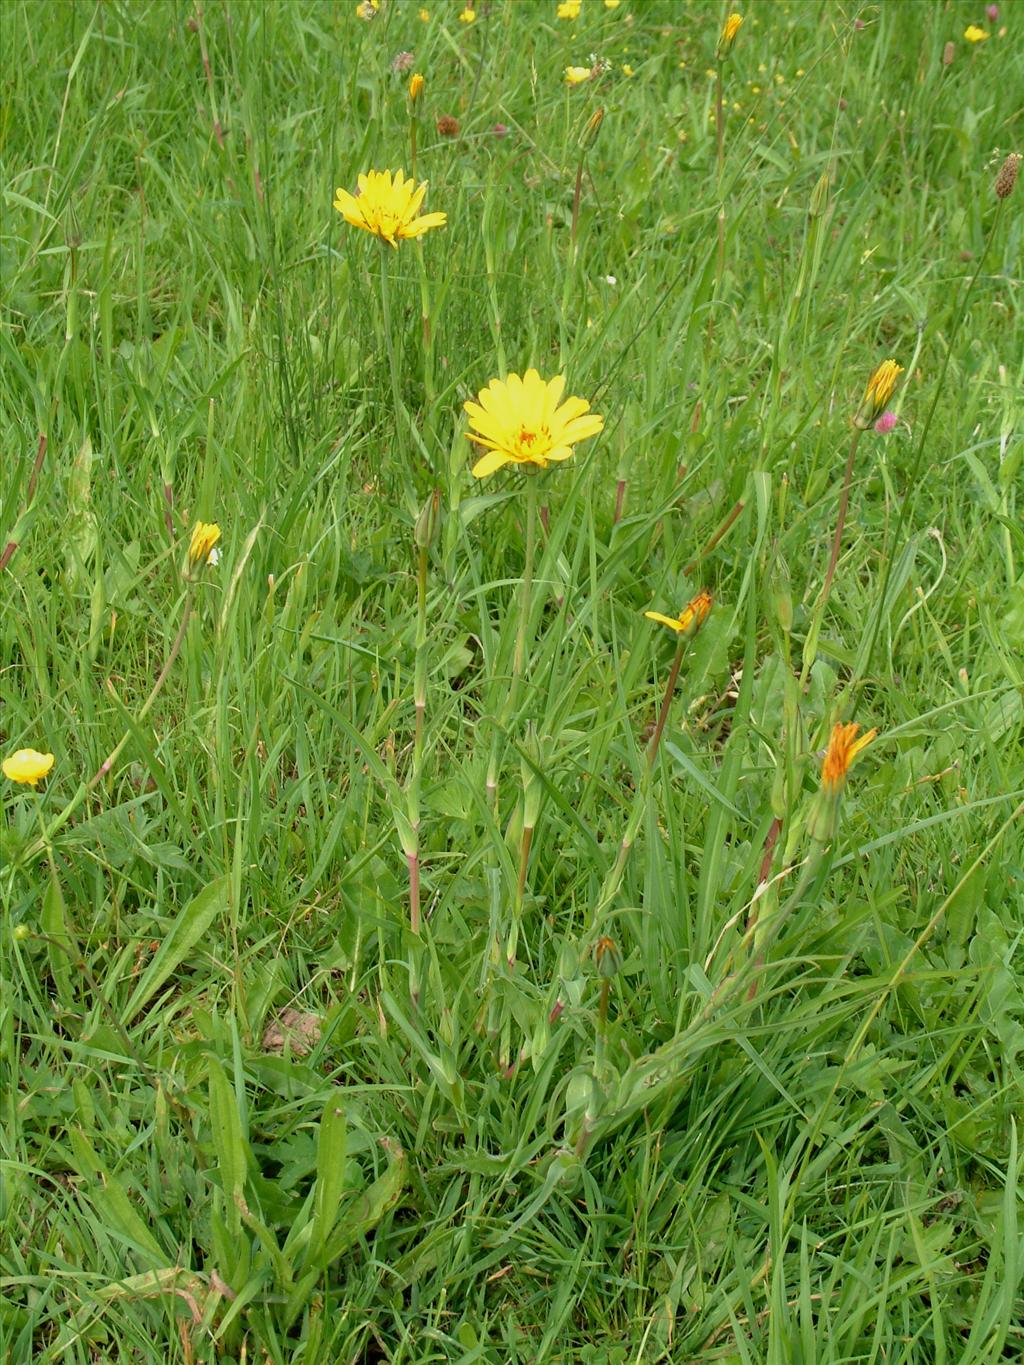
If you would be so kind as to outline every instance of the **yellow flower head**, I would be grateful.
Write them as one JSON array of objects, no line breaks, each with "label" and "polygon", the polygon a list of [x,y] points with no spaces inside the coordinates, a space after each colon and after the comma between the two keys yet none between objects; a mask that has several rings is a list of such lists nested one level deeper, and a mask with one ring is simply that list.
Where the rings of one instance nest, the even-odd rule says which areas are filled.
[{"label": "yellow flower head", "polygon": [[848,771],[857,756],[877,736],[877,729],[872,729],[857,739],[859,724],[851,722],[847,724],[838,723],[834,726],[824,758],[822,770],[822,789],[831,795],[838,795],[844,788]]},{"label": "yellow flower head", "polygon": [[854,419],[856,425],[864,429],[872,423],[883,411],[894,393],[898,379],[904,368],[890,358],[878,366],[868,382],[859,410]]},{"label": "yellow flower head", "polygon": [[988,32],[971,23],[966,29],[964,33],[964,37],[968,42],[975,43],[986,41],[990,36]]},{"label": "yellow flower head", "polygon": [[563,0],[563,3],[558,4],[556,14],[559,19],[574,20],[578,18],[580,13],[582,0]]},{"label": "yellow flower head", "polygon": [[204,523],[200,521],[195,524],[191,537],[188,555],[188,570],[194,569],[209,562],[211,553],[221,535],[220,526],[214,523]]},{"label": "yellow flower head", "polygon": [[509,463],[545,468],[549,462],[569,459],[576,443],[600,433],[604,418],[590,412],[589,401],[575,396],[560,403],[566,382],[562,375],[545,382],[535,369],[529,369],[522,378],[513,372],[505,381],[496,379],[478,393],[478,402],[467,401],[464,406],[469,418],[470,439],[486,451],[471,470],[475,477],[483,478]]},{"label": "yellow flower head", "polygon": [[414,73],[411,77],[409,82],[408,91],[409,98],[411,102],[415,102],[423,91],[425,82],[422,74],[418,73]]},{"label": "yellow flower head", "polygon": [[730,47],[737,33],[743,22],[743,16],[734,12],[728,16],[722,29],[719,41],[720,51],[725,52]]},{"label": "yellow flower head", "polygon": [[604,0],[604,5],[606,9],[616,9],[620,4],[622,0]]},{"label": "yellow flower head", "polygon": [[7,778],[17,783],[34,786],[50,772],[55,760],[53,754],[39,752],[33,749],[17,750],[2,762],[2,771]]},{"label": "yellow flower head", "polygon": [[402,170],[397,170],[393,179],[390,171],[372,171],[358,176],[356,197],[341,188],[336,189],[334,207],[350,225],[363,229],[396,247],[399,240],[416,238],[432,228],[444,225],[447,220],[445,212],[435,212],[417,216],[427,189],[426,181],[418,186],[412,179],[406,179]]},{"label": "yellow flower head", "polygon": [[644,616],[666,626],[680,635],[694,633],[704,624],[713,604],[713,597],[706,589],[702,589],[686,606],[676,619],[656,612],[646,611]]},{"label": "yellow flower head", "polygon": [[468,25],[476,21],[476,11],[470,7],[468,5],[458,16],[460,22]]},{"label": "yellow flower head", "polygon": [[632,77],[634,74],[634,69],[629,63],[623,63],[621,69],[623,74],[627,77]]},{"label": "yellow flower head", "polygon": [[369,21],[376,17],[380,6],[380,0],[360,0],[356,5],[356,14],[359,18]]},{"label": "yellow flower head", "polygon": [[577,85],[591,80],[593,75],[593,71],[591,67],[583,67],[570,65],[565,68],[565,79],[568,84],[573,85]]},{"label": "yellow flower head", "polygon": [[421,8],[417,14],[421,22],[428,23],[430,18],[429,11],[425,8]]}]

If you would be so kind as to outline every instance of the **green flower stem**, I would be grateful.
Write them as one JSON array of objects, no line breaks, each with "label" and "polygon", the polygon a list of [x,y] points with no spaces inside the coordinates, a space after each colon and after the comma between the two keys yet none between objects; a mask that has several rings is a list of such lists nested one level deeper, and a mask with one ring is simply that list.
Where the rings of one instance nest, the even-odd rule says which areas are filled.
[{"label": "green flower stem", "polygon": [[647,808],[653,771],[687,643],[685,635],[680,640],[671,668],[656,726],[647,749],[645,767],[635,793],[628,823],[619,848],[615,863],[605,879],[587,926],[587,934],[593,932],[603,914],[619,890],[627,861]]},{"label": "green flower stem", "polygon": [[391,315],[388,258],[392,250],[382,241],[379,248],[380,268],[380,292],[383,333],[389,368],[393,403],[402,427],[402,438],[404,441],[405,433],[403,422],[406,416],[406,410],[401,396],[400,377],[394,344]]},{"label": "green flower stem", "polygon": [[408,810],[414,846],[407,854],[409,874],[410,928],[417,937],[421,930],[419,842],[420,820],[420,798],[422,778],[427,684],[427,636],[426,599],[428,564],[428,549],[422,545],[418,551],[417,592],[417,618],[414,683],[415,729],[412,768],[408,790]]},{"label": "green flower stem", "polygon": [[514,714],[518,705],[529,637],[529,628],[536,543],[537,503],[536,475],[526,474],[526,542],[519,603],[519,613],[511,679],[492,740],[488,770],[486,790],[489,803],[493,805],[497,799],[497,781],[502,733]]},{"label": "green flower stem", "polygon": [[829,562],[823,586],[815,605],[811,623],[805,643],[801,682],[801,688],[805,687],[808,674],[816,656],[818,639],[840,551],[848,508],[853,467],[862,429],[855,426],[853,432],[846,464],[837,520]]}]

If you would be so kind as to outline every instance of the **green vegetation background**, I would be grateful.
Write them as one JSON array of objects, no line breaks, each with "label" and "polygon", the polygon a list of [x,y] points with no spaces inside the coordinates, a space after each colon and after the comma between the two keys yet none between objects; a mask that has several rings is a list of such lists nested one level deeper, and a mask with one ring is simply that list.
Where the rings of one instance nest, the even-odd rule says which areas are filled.
[{"label": "green vegetation background", "polygon": [[[725,72],[724,170],[717,176],[713,110],[719,5],[586,0],[578,21],[557,20],[555,1],[482,4],[468,25],[454,3],[393,3],[364,23],[351,3],[9,3],[3,7],[0,546],[18,541],[0,582],[0,744],[53,750],[57,763],[40,796],[5,782],[2,799],[0,1345],[10,1361],[973,1362],[1019,1359],[1024,1345],[1020,1239],[1024,732],[1019,188],[996,215],[995,169],[1021,138],[1024,6],[1007,3],[994,23],[977,3],[750,4]],[[532,365],[590,399],[607,427],[545,481],[526,689],[502,736],[497,816],[483,793],[511,658],[523,557],[522,480],[472,481],[460,404],[501,369]],[[775,819],[774,904],[792,884],[828,729],[840,714],[882,732],[853,769],[836,839],[757,965],[743,935]],[[403,49],[424,75],[417,168],[449,226],[389,255],[331,210],[332,191],[369,167],[409,167]],[[395,830],[409,781],[416,643],[415,514],[437,487],[444,520],[429,557],[422,942],[409,935],[406,866]],[[633,804],[675,640],[641,611],[676,612],[703,585],[717,604],[685,658],[638,838],[617,893],[593,922]],[[810,629],[835,527],[851,413],[875,364],[891,354],[905,366],[893,434],[861,439],[838,571],[815,647]],[[181,559],[195,518],[221,523],[223,561],[204,573],[180,657],[149,717],[137,718],[182,616]],[[525,785],[540,800],[514,971],[501,961],[515,898]],[[52,862],[34,842],[127,732],[114,769],[52,837]],[[622,951],[603,1031],[592,947],[598,929]],[[611,64],[601,79],[568,91],[562,71],[595,55]],[[422,281],[431,298],[433,348],[422,347]]]}]

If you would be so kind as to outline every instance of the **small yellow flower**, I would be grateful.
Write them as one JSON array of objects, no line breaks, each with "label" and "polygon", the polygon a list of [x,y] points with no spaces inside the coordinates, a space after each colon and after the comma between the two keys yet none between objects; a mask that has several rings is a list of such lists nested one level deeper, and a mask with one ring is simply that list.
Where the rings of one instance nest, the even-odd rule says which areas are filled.
[{"label": "small yellow flower", "polygon": [[579,397],[571,397],[561,403],[566,378],[559,375],[549,381],[543,381],[536,369],[528,369],[523,377],[511,372],[506,381],[496,379],[478,393],[478,402],[468,401],[463,405],[469,418],[470,439],[486,451],[471,469],[474,477],[483,478],[509,463],[545,468],[550,461],[560,461],[570,458],[576,443],[600,433],[604,417],[590,412],[590,402]]},{"label": "small yellow flower", "polygon": [[964,33],[964,37],[968,42],[975,43],[986,41],[990,36],[988,32],[971,23],[966,29]]},{"label": "small yellow flower", "polygon": [[5,776],[16,783],[34,786],[50,772],[55,760],[53,754],[39,752],[33,749],[17,750],[2,762],[2,770]]},{"label": "small yellow flower", "polygon": [[854,419],[855,425],[865,430],[883,411],[894,393],[899,375],[903,372],[903,368],[890,358],[879,365],[869,380],[859,409]]},{"label": "small yellow flower", "polygon": [[379,10],[380,4],[380,0],[360,0],[356,5],[356,13],[357,17],[368,21],[375,18]]},{"label": "small yellow flower", "polygon": [[719,44],[720,48],[723,53],[731,46],[739,29],[743,22],[743,16],[734,12],[728,16],[721,32]]},{"label": "small yellow flower", "polygon": [[421,8],[418,13],[418,18],[424,23],[428,23],[430,18],[429,11],[425,8]]},{"label": "small yellow flower", "polygon": [[408,91],[409,98],[411,102],[415,102],[422,92],[425,84],[424,77],[419,73],[414,73],[411,77],[409,82]]},{"label": "small yellow flower", "polygon": [[648,611],[644,613],[645,617],[664,625],[679,634],[696,633],[704,623],[713,605],[712,594],[703,588],[686,606],[676,619],[657,612]]},{"label": "small yellow flower", "polygon": [[212,523],[204,523],[200,521],[196,523],[192,532],[188,554],[188,561],[187,566],[189,570],[205,565],[209,561],[215,545],[221,536],[221,530],[218,524]]},{"label": "small yellow flower", "polygon": [[574,20],[578,18],[581,10],[581,0],[565,0],[557,6],[556,14],[559,19]]},{"label": "small yellow flower", "polygon": [[635,74],[634,69],[630,64],[624,63],[621,69],[623,74],[627,77],[631,77]]},{"label": "small yellow flower", "polygon": [[476,19],[476,11],[470,7],[468,5],[458,16],[460,22],[464,24],[472,24]]},{"label": "small yellow flower", "polygon": [[433,228],[444,225],[447,220],[445,212],[435,212],[417,216],[427,189],[426,181],[418,186],[414,180],[406,178],[402,170],[397,170],[393,179],[391,171],[371,171],[357,177],[358,192],[356,196],[341,188],[336,189],[334,207],[350,225],[363,229],[396,247],[399,240],[416,238]]},{"label": "small yellow flower", "polygon": [[604,8],[611,10],[617,8],[620,4],[622,0],[604,0]]},{"label": "small yellow flower", "polygon": [[878,731],[874,728],[857,738],[859,727],[857,723],[852,722],[848,724],[837,723],[833,729],[823,762],[822,773],[822,789],[831,795],[838,795],[844,788],[849,769],[858,755],[876,736]]},{"label": "small yellow flower", "polygon": [[574,66],[570,65],[565,68],[565,79],[568,84],[573,85],[584,83],[592,79],[593,71],[591,67]]}]

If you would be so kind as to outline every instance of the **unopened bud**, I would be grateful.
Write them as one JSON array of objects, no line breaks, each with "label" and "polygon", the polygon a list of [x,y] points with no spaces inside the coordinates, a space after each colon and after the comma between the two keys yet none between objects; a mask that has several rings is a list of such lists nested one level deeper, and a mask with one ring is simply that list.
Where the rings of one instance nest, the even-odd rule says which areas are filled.
[{"label": "unopened bud", "polygon": [[412,75],[409,82],[408,91],[409,98],[411,102],[415,102],[423,91],[425,82],[423,75],[417,72]]},{"label": "unopened bud", "polygon": [[14,927],[12,933],[14,940],[20,942],[25,941],[30,935],[30,929],[28,924],[20,923]]},{"label": "unopened bud", "polygon": [[598,107],[594,111],[583,130],[579,139],[579,145],[583,148],[589,147],[596,138],[604,117],[604,107]]},{"label": "unopened bud", "polygon": [[827,210],[829,199],[829,180],[828,173],[826,172],[821,175],[812,192],[808,213],[811,218],[820,217]]},{"label": "unopened bud", "polygon": [[417,517],[414,529],[414,542],[418,549],[425,550],[430,548],[436,538],[440,523],[440,504],[441,494],[440,489],[434,489],[424,504]]},{"label": "unopened bud", "polygon": [[882,362],[870,378],[859,408],[854,418],[854,425],[861,429],[869,427],[884,411],[895,390],[899,376],[903,371],[903,367],[891,359]]},{"label": "unopened bud", "polygon": [[523,748],[524,755],[521,759],[521,776],[524,794],[524,827],[531,829],[536,828],[543,792],[543,783],[541,775],[545,770],[550,752],[550,741],[545,737],[538,737],[532,721],[528,726]]},{"label": "unopened bud", "polygon": [[772,585],[772,598],[776,617],[782,630],[788,635],[792,631],[793,615],[793,609],[790,579],[786,564],[780,559],[776,561]]},{"label": "unopened bud", "polygon": [[622,953],[617,944],[611,937],[605,935],[598,939],[594,948],[594,961],[598,974],[605,979],[610,979],[616,976],[621,970],[623,963]]}]

